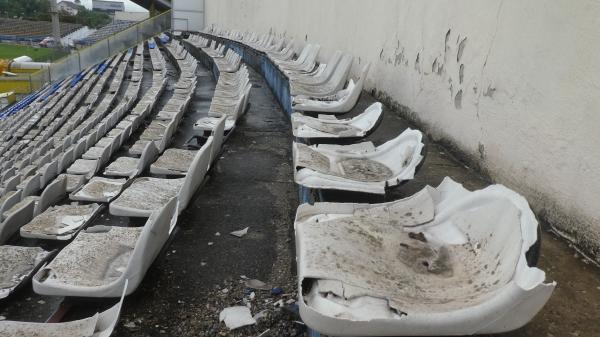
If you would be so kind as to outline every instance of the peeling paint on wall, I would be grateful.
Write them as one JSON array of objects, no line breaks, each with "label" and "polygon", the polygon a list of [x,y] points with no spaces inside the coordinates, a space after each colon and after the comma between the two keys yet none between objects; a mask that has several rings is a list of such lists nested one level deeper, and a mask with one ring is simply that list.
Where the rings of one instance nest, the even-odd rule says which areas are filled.
[{"label": "peeling paint on wall", "polygon": [[457,93],[454,99],[454,104],[456,109],[462,109],[462,94],[463,92],[461,88]]}]

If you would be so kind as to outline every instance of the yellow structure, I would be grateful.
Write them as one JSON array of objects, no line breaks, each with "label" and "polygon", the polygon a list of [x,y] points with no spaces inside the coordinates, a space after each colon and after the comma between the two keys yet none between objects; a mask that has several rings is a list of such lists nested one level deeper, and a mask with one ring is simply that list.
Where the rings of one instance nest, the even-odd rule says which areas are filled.
[{"label": "yellow structure", "polygon": [[16,98],[15,92],[13,91],[9,91],[11,92],[4,92],[0,93],[0,107],[4,107],[11,104],[15,102]]}]

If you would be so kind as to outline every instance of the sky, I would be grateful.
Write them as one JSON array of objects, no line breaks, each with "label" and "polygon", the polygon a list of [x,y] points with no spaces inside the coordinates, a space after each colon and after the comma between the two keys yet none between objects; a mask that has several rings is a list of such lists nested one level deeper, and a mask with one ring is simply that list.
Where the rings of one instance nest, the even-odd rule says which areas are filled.
[{"label": "sky", "polygon": [[[124,0],[115,2],[123,2],[125,5],[125,11],[134,12],[147,12],[147,10],[129,0]],[[82,5],[88,9],[92,10],[92,0],[81,0],[81,5]],[[74,0],[63,0],[65,1],[74,2]],[[56,1],[60,3],[61,0]]]}]

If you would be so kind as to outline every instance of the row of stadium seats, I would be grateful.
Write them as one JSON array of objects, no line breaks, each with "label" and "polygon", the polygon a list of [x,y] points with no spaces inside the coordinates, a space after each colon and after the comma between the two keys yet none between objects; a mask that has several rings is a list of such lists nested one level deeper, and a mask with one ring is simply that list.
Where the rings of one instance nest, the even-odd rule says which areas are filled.
[{"label": "row of stadium seats", "polygon": [[[52,22],[48,21],[35,21],[16,19],[4,18],[0,18],[0,40],[16,40],[39,41],[49,36],[52,36]],[[83,27],[81,24],[69,23],[60,22],[60,27],[61,37],[68,35]]]},{"label": "row of stadium seats", "polygon": [[[13,286],[0,289],[0,294],[9,295],[21,284],[31,279],[35,293],[56,296],[104,297],[120,297],[135,291],[152,262],[163,247],[175,227],[178,215],[186,206],[217,158],[224,140],[224,130],[227,116],[221,116],[206,137],[196,137],[199,149],[169,147],[175,132],[188,108],[197,84],[196,70],[198,62],[178,43],[165,44],[165,50],[178,70],[179,78],[173,85],[172,95],[157,108],[159,98],[164,95],[167,82],[167,62],[160,50],[161,42],[155,40],[148,43],[152,74],[152,85],[138,101],[143,68],[143,44],[137,47],[135,57],[131,50],[125,55],[116,57],[106,73],[111,73],[112,82],[106,82],[99,86],[85,86],[85,92],[70,121],[80,110],[95,106],[88,118],[78,119],[74,122],[79,125],[90,125],[75,135],[66,132],[58,141],[71,137],[77,152],[73,165],[63,165],[67,171],[51,181],[34,201],[16,207],[19,221],[0,224],[0,232],[5,231],[4,243],[17,231],[21,237],[57,241],[73,240],[55,256],[39,247],[30,247],[1,245],[0,252],[6,259],[7,272],[15,274]],[[112,216],[148,218],[142,226],[94,226],[94,219],[107,208]],[[90,318],[89,325],[106,336],[110,335],[117,319],[122,299],[117,305],[99,315],[105,319]],[[37,324],[9,321],[1,321],[0,334],[11,330],[26,331],[35,327],[44,331],[65,328],[65,324]],[[226,105],[235,102],[236,87],[227,82],[216,91],[223,97],[233,97],[220,102]],[[129,81],[123,79],[128,67],[132,68]],[[92,82],[101,75],[93,74],[84,83]],[[73,203],[60,203],[69,191],[68,197]],[[29,268],[20,268],[25,255]],[[103,108],[106,104],[116,106],[108,112]],[[96,97],[97,102],[85,103],[89,97]],[[233,73],[234,78],[243,78],[241,74]],[[103,116],[95,114],[100,110],[106,112]],[[12,211],[6,215],[15,218]],[[22,194],[26,187],[18,189]]]}]

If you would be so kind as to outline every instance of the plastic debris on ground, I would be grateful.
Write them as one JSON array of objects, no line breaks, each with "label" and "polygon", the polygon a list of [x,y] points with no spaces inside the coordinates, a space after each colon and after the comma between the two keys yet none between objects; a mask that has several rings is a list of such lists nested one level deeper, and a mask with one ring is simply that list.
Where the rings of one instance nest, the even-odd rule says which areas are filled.
[{"label": "plastic debris on ground", "polygon": [[226,308],[222,310],[219,316],[219,320],[223,322],[224,321],[226,325],[231,331],[244,326],[256,324],[256,320],[252,316],[249,308],[245,306],[237,306],[233,307]]},{"label": "plastic debris on ground", "polygon": [[232,235],[240,238],[244,236],[248,233],[249,227],[246,227],[246,228],[236,231],[231,232],[230,234]]}]

